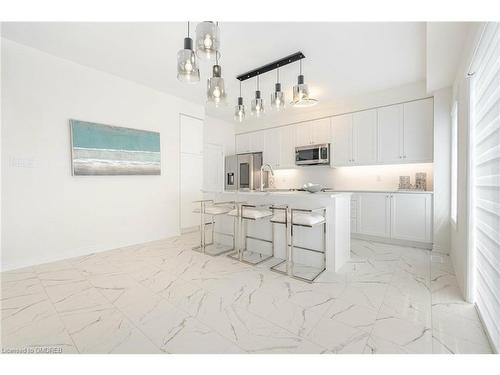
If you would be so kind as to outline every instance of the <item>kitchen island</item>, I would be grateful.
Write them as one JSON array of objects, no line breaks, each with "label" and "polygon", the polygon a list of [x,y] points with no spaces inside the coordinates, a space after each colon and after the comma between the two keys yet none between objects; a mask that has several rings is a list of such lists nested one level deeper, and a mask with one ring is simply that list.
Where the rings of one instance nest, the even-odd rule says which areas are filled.
[{"label": "kitchen island", "polygon": [[[306,209],[326,208],[327,223],[326,228],[326,270],[332,272],[338,271],[350,258],[350,206],[351,192],[324,192],[312,193],[301,191],[258,191],[240,190],[213,193],[205,192],[205,199],[212,199],[217,202],[226,201],[244,202],[255,205],[287,205],[291,208]],[[274,237],[274,245],[275,257],[279,259],[286,259],[286,250],[284,225],[274,224],[274,235],[270,221],[266,219],[248,223],[247,250],[268,254],[272,253],[271,241]],[[294,240],[295,246],[321,251],[323,244],[323,226],[311,227],[294,227]],[[320,267],[323,261],[322,254],[298,249],[294,253],[294,262],[298,264],[305,264]],[[216,231],[228,233],[232,232],[232,217],[221,217],[216,224]],[[228,237],[220,236],[217,240],[221,242],[228,242]],[[262,238],[268,242],[255,240],[254,238]]]}]

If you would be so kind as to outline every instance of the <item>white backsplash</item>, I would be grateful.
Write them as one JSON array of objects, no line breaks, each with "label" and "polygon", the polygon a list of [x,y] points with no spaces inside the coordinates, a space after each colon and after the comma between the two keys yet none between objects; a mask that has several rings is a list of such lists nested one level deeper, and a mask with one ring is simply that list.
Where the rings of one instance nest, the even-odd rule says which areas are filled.
[{"label": "white backsplash", "polygon": [[331,168],[320,166],[316,166],[303,167],[295,169],[275,170],[274,185],[277,188],[297,188],[308,182],[318,183],[326,187],[338,190],[397,190],[399,182],[399,176],[410,176],[411,184],[415,184],[415,175],[418,171],[427,173],[427,190],[433,190],[433,163],[423,163],[421,164],[408,164],[388,165],[345,167]]}]

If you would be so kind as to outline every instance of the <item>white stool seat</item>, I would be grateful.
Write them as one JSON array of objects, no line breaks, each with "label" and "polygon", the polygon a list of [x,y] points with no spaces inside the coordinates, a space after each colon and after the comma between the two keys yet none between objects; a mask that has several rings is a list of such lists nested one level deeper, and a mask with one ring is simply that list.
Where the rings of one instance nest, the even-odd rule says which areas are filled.
[{"label": "white stool seat", "polygon": [[221,205],[212,205],[214,206],[209,206],[205,208],[205,214],[216,215],[228,213],[232,210],[232,207],[231,206]]},{"label": "white stool seat", "polygon": [[253,219],[258,219],[270,216],[273,214],[270,210],[264,209],[248,208],[244,208],[242,211],[242,215],[244,218]]},{"label": "white stool seat", "polygon": [[[294,213],[293,218],[293,224],[309,226],[313,226],[321,223],[325,220],[323,215],[317,213],[311,212],[297,212],[299,213]],[[285,212],[276,212],[270,220],[276,223],[285,223]],[[288,221],[291,225],[291,216],[289,213],[288,217]]]}]

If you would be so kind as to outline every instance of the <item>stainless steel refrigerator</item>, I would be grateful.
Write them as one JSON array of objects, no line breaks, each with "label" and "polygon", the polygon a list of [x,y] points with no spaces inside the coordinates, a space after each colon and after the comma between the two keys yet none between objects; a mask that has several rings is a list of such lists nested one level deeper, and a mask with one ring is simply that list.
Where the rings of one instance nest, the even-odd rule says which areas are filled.
[{"label": "stainless steel refrigerator", "polygon": [[[263,163],[263,156],[261,151],[256,153],[249,153],[227,156],[225,159],[225,190],[236,190],[241,189],[258,190],[260,187],[261,176],[260,169]],[[263,172],[264,183],[264,187],[268,187],[268,172]]]}]

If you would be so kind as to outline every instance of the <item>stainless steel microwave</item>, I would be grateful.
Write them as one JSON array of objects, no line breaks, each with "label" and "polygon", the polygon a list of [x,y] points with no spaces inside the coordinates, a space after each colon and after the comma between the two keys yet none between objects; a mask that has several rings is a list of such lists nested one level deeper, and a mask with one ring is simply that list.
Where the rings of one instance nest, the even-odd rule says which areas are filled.
[{"label": "stainless steel microwave", "polygon": [[295,149],[295,164],[298,165],[330,165],[330,144],[317,144],[315,145],[309,145],[297,147]]}]

